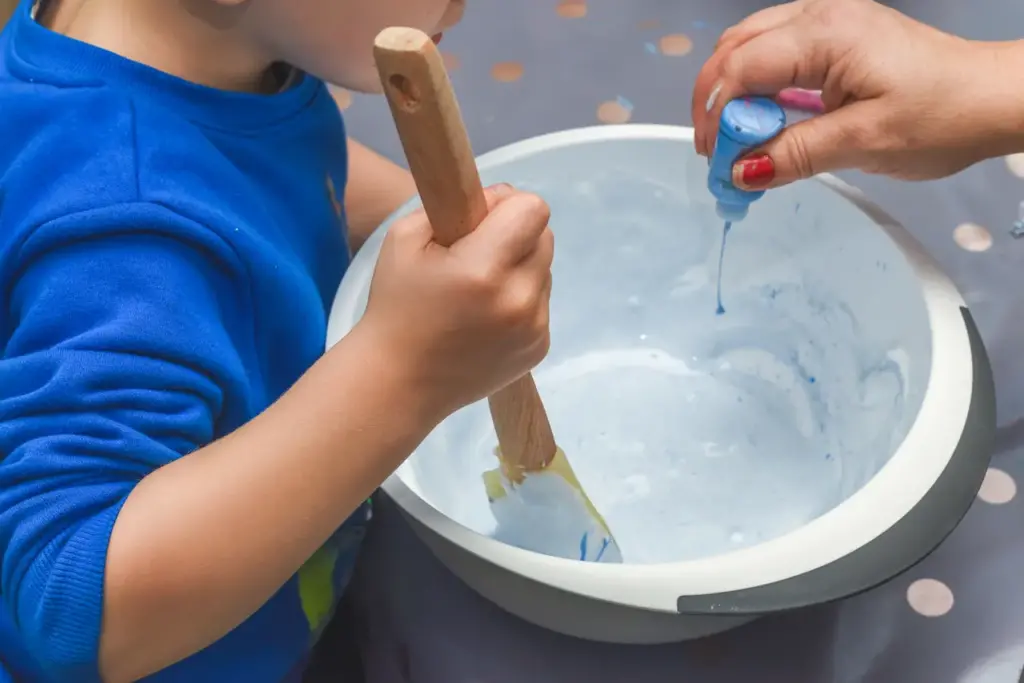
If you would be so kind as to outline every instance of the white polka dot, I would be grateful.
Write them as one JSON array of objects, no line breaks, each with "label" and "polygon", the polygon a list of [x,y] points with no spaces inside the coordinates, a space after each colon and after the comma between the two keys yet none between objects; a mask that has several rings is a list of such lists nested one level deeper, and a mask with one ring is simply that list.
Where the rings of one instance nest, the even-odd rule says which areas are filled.
[{"label": "white polka dot", "polygon": [[1008,168],[1011,173],[1021,178],[1024,178],[1024,153],[1017,153],[1005,156],[1005,161]]},{"label": "white polka dot", "polygon": [[458,70],[461,66],[461,59],[456,55],[446,51],[442,51],[441,54],[444,65],[448,71],[453,71]]},{"label": "white polka dot", "polygon": [[684,56],[690,53],[693,48],[693,42],[689,37],[683,34],[673,34],[662,37],[659,42],[660,51],[667,56]]},{"label": "white polka dot", "polygon": [[989,504],[1000,505],[1011,502],[1017,494],[1017,486],[1015,481],[1007,472],[994,468],[990,468],[987,473],[978,495],[980,499]]},{"label": "white polka dot", "polygon": [[557,6],[556,10],[560,17],[573,19],[582,18],[587,15],[587,4],[582,0],[565,0]]},{"label": "white polka dot", "polygon": [[632,109],[624,103],[616,100],[602,102],[597,109],[597,117],[600,122],[607,124],[623,124],[628,122],[632,116]]},{"label": "white polka dot", "polygon": [[988,250],[992,245],[992,237],[988,230],[984,227],[974,223],[963,223],[954,230],[953,237],[956,243],[962,248],[968,251],[977,252],[982,252]]},{"label": "white polka dot", "polygon": [[346,111],[351,106],[353,98],[351,92],[343,88],[332,86],[329,89],[340,111]]},{"label": "white polka dot", "polygon": [[494,65],[491,70],[491,75],[494,80],[508,83],[517,81],[522,78],[524,71],[523,65],[518,62],[513,62],[501,62]]},{"label": "white polka dot", "polygon": [[907,592],[907,600],[912,609],[920,615],[931,618],[941,617],[949,613],[953,608],[955,601],[953,593],[948,586],[938,580],[930,579],[923,579],[915,582],[910,586]]}]

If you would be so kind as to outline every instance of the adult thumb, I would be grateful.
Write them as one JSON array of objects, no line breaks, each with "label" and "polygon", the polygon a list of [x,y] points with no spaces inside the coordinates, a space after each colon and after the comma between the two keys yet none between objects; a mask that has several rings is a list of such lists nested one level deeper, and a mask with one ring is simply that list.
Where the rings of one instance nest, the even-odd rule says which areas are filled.
[{"label": "adult thumb", "polygon": [[797,123],[787,128],[774,139],[738,160],[733,167],[733,182],[738,188],[753,191],[776,187],[823,173],[861,166],[866,161],[870,139],[866,132],[877,117],[871,102],[859,102],[844,106],[826,114]]}]

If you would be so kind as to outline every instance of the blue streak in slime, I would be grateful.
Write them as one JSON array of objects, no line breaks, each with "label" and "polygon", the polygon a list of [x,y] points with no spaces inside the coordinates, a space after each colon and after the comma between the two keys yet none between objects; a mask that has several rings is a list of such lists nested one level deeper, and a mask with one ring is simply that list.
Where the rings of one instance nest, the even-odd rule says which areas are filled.
[{"label": "blue streak in slime", "polygon": [[[580,561],[586,561],[588,545],[589,532],[584,532],[580,541]],[[601,546],[593,562],[600,562],[611,543],[611,538],[605,538],[602,542]]]},{"label": "blue streak in slime", "polygon": [[709,166],[708,187],[716,199],[716,214],[725,221],[719,262],[718,281],[718,303],[716,314],[725,314],[721,296],[721,280],[727,236],[733,224],[743,220],[748,214],[750,204],[764,195],[764,191],[747,191],[736,187],[732,180],[732,169],[735,162],[752,150],[777,136],[785,128],[786,118],[784,110],[771,99],[760,97],[744,97],[730,101],[723,109],[720,119],[719,131]]},{"label": "blue streak in slime", "polygon": [[731,220],[724,223],[723,229],[721,245],[718,264],[717,285],[717,307],[716,314],[721,315],[726,312],[722,302],[722,278],[724,257],[725,253],[728,234],[732,226]]}]

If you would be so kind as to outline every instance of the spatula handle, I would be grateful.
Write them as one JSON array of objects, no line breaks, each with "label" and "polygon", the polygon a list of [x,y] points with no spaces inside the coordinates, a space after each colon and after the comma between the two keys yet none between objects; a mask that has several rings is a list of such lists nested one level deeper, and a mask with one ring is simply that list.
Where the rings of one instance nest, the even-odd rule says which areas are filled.
[{"label": "spatula handle", "polygon": [[[419,30],[395,27],[386,29],[376,37],[374,52],[377,68],[422,204],[434,230],[435,242],[448,246],[473,231],[487,215],[486,202],[471,146],[451,84],[440,54],[431,38]],[[556,446],[548,419],[532,376],[528,374],[491,396],[489,404],[507,473],[514,479],[520,479],[522,473],[541,469],[554,457]]]},{"label": "spatula handle", "polygon": [[501,451],[504,471],[510,480],[517,483],[521,482],[524,474],[541,470],[548,465],[555,456],[557,448],[551,427],[532,374],[528,373],[489,397],[489,407]]}]

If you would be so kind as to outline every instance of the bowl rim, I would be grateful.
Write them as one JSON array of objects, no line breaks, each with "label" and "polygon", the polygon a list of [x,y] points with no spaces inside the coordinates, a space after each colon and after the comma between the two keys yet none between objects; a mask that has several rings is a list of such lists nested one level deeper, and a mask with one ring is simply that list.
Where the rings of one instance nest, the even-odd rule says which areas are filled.
[{"label": "bowl rim", "polygon": [[[995,425],[994,390],[984,348],[961,294],[906,229],[857,189],[825,173],[805,182],[818,182],[853,203],[891,238],[918,279],[932,332],[932,357],[927,389],[914,423],[887,463],[869,482],[837,507],[797,529],[771,541],[719,555],[675,563],[622,565],[587,563],[552,557],[506,545],[472,530],[445,516],[411,489],[395,472],[381,488],[424,528],[487,563],[566,592],[591,599],[655,612],[731,616],[766,613],[844,598],[881,584],[916,564],[938,546],[966,514],[987,471]],[[693,141],[693,128],[658,124],[626,124],[615,126],[591,126],[545,134],[498,148],[476,159],[482,171],[555,148],[616,140]],[[372,276],[375,260],[389,224],[418,204],[416,197],[397,210],[371,237],[356,255],[339,288],[328,323],[328,348],[347,333],[356,320],[360,286]]]}]

